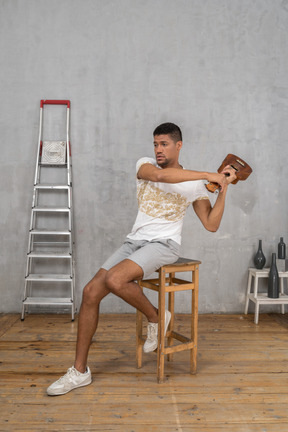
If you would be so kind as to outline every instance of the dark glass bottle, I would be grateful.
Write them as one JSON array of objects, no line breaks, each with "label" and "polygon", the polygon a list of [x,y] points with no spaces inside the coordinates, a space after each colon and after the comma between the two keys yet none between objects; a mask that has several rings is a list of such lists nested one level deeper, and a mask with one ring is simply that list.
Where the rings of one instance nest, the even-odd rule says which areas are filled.
[{"label": "dark glass bottle", "polygon": [[282,238],[281,236],[280,241],[278,245],[278,259],[285,259],[286,257],[286,246],[283,240],[283,236]]},{"label": "dark glass bottle", "polygon": [[277,268],[276,263],[276,253],[272,253],[272,261],[269,273],[268,280],[268,297],[271,298],[279,298],[279,277]]},{"label": "dark glass bottle", "polygon": [[256,269],[262,269],[264,266],[266,262],[266,259],[262,250],[262,240],[259,240],[258,250],[254,258],[254,262]]}]

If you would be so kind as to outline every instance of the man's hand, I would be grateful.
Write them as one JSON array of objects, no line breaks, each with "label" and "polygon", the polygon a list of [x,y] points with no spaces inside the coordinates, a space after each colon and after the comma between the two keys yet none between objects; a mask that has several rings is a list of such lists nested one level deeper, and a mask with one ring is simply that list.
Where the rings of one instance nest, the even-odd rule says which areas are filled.
[{"label": "man's hand", "polygon": [[218,173],[209,173],[208,176],[208,181],[210,182],[219,184],[220,188],[220,192],[223,192],[224,188],[225,190],[229,184],[233,182],[237,178],[235,169],[233,169],[230,165],[226,165],[219,175]]},{"label": "man's hand", "polygon": [[227,183],[230,184],[235,180],[237,179],[236,170],[229,165],[227,165],[221,172],[222,175],[223,173],[226,177]]},{"label": "man's hand", "polygon": [[207,178],[208,182],[215,183],[219,184],[220,188],[221,193],[225,187],[226,188],[228,186],[228,182],[227,180],[228,178],[223,171],[222,173],[208,173]]}]

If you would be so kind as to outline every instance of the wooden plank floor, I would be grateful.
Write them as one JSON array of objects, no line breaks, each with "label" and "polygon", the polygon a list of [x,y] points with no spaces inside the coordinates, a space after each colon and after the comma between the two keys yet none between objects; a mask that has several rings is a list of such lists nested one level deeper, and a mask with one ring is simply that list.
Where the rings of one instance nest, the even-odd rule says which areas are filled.
[{"label": "wooden plank floor", "polygon": [[[286,315],[274,314],[261,314],[258,327],[253,322],[254,315],[200,315],[199,322],[198,374],[194,377],[188,374],[188,353],[175,354],[173,362],[165,363],[166,383],[158,385],[156,381],[156,353],[145,354],[143,368],[138,371],[135,364],[135,314],[101,315],[98,332],[92,343],[89,359],[89,364],[93,374],[93,384],[59,397],[47,397],[46,387],[61,375],[73,364],[77,322],[71,323],[69,315],[27,315],[23,323],[18,315],[5,314],[0,316],[0,431],[102,431],[145,432],[282,432],[288,431],[288,320]],[[189,334],[187,315],[177,315],[178,331]]]}]

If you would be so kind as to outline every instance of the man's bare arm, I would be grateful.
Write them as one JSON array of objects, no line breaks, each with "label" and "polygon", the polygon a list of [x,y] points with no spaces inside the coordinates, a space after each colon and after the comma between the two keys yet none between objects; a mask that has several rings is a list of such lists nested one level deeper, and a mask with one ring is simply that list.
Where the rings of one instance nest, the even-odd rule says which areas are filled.
[{"label": "man's bare arm", "polygon": [[210,200],[207,199],[194,201],[193,206],[195,212],[201,221],[204,226],[208,231],[215,232],[217,231],[220,225],[224,211],[225,205],[225,201],[228,188],[228,185],[236,179],[235,170],[234,170],[228,166],[224,168],[223,173],[225,172],[228,176],[226,178],[228,183],[223,187],[222,192],[218,196],[216,201],[213,207],[211,205]]},{"label": "man's bare arm", "polygon": [[144,163],[140,168],[137,174],[138,178],[155,182],[172,183],[179,183],[187,181],[202,180],[206,180],[210,182],[215,182],[219,184],[222,189],[227,183],[227,178],[224,173],[212,173],[197,171],[183,169],[177,168],[169,168],[161,169],[149,163]]},{"label": "man's bare arm", "polygon": [[209,199],[198,200],[193,203],[193,207],[195,212],[201,221],[203,225],[208,231],[215,232],[217,231],[220,225],[224,211],[225,205],[225,198],[227,191],[226,187],[221,194],[219,194],[215,203],[214,207],[212,207]]}]

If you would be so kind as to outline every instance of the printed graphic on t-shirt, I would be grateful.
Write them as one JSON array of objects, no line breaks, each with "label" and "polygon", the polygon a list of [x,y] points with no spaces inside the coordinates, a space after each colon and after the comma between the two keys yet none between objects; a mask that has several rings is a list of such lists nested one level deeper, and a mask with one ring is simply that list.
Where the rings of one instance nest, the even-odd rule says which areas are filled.
[{"label": "printed graphic on t-shirt", "polygon": [[137,188],[137,194],[138,200],[139,210],[148,215],[152,217],[163,218],[170,221],[177,221],[181,220],[184,216],[187,208],[191,203],[183,196],[179,194],[166,192],[148,182],[144,181],[138,181]]}]

